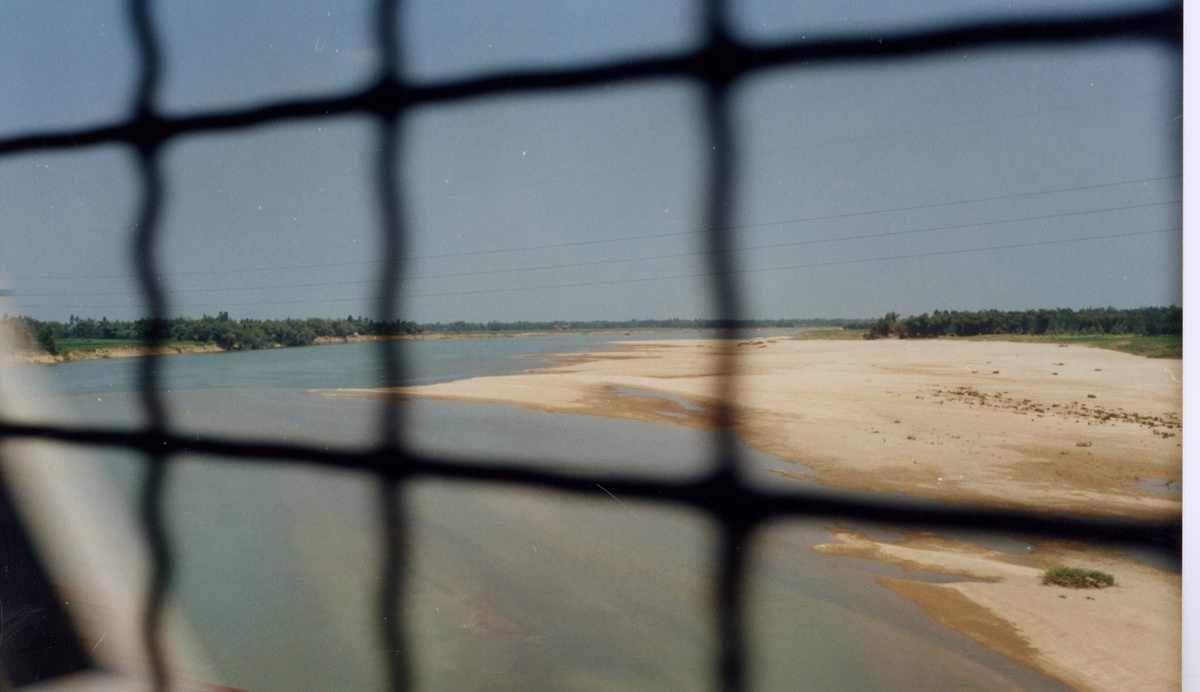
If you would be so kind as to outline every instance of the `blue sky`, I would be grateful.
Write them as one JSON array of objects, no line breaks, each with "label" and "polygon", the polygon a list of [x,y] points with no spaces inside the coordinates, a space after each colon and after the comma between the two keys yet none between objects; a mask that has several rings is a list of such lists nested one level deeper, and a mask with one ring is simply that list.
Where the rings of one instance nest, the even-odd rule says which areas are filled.
[{"label": "blue sky", "polygon": [[[955,309],[1165,305],[1180,302],[1181,79],[1179,54],[1145,44],[1101,43],[1080,49],[974,51],[880,64],[773,70],[742,81],[733,93],[737,159],[731,230],[749,317],[856,317]],[[611,319],[711,316],[701,225],[706,181],[701,89],[683,79],[544,94],[511,94],[416,109],[403,120],[402,206],[410,230],[404,315],[417,321]],[[163,156],[168,186],[160,254],[172,314],[195,316],[226,310],[236,317],[371,315],[380,248],[370,168],[379,144],[372,122],[345,116],[177,140]],[[139,193],[132,153],[118,145],[0,159],[0,269],[20,311],[44,319],[141,316],[127,245]],[[369,2],[160,2],[153,15],[166,58],[157,107],[175,115],[356,89],[374,76],[380,57],[371,33]],[[405,75],[429,83],[512,68],[583,64],[638,52],[669,53],[695,45],[700,14],[692,2],[477,1],[452,3],[408,2],[399,19]],[[0,17],[0,137],[102,124],[125,117],[137,72],[133,46],[118,2],[66,3],[5,3]],[[911,29],[926,21],[1036,16],[1057,9],[1117,7],[1113,2],[976,2],[854,3],[735,2],[734,27],[743,38],[765,41]]]}]

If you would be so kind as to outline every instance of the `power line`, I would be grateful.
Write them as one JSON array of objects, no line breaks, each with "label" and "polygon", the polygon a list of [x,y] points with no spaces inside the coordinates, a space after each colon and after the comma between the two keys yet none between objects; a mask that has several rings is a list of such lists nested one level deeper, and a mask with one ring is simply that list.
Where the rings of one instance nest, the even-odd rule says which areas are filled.
[{"label": "power line", "polygon": [[[867,135],[747,151],[742,155],[747,159],[757,156],[845,145],[929,131],[942,132],[948,129],[964,127],[1138,100],[1161,97],[1162,93],[1146,92],[1141,94],[1066,105],[1053,108],[1020,112],[986,118],[939,123]],[[513,185],[501,185],[450,193],[449,196],[467,196],[577,181],[674,168],[693,169],[704,160],[693,158],[664,164],[635,166],[593,173],[539,180]],[[196,272],[176,272],[177,276],[207,273],[230,273],[379,264],[375,261],[367,261],[266,268],[253,268]],[[86,276],[9,277],[16,280],[101,279],[129,278],[128,275],[90,275]],[[295,217],[297,212],[283,209],[259,210],[255,217]],[[937,206],[1001,199],[1054,192],[1046,191],[991,198],[943,203]],[[407,259],[434,259],[467,256],[480,253],[458,253]],[[812,219],[770,222],[755,225],[768,225],[813,220],[823,220],[842,217],[816,217]],[[517,248],[496,252],[513,252],[564,246],[552,246]],[[325,209],[364,208],[358,204],[339,204]],[[428,199],[447,195],[443,193],[421,195],[415,199]],[[680,234],[662,234],[627,239],[640,240]],[[1098,186],[1085,186],[1060,190],[1067,191],[1090,189]],[[1182,177],[1176,175],[1145,179],[1150,181]],[[1182,94],[1181,88],[1166,91],[1171,94]],[[224,217],[227,221],[243,216],[236,214]],[[902,211],[923,208],[911,207],[887,211]],[[754,227],[754,225],[731,227],[727,230]],[[624,239],[612,239],[592,242],[617,242]],[[1126,184],[1122,183],[1108,183],[1099,186]],[[885,213],[881,212],[861,212],[862,214]]]},{"label": "power line", "polygon": [[[898,231],[893,231],[832,238],[814,239],[764,245],[730,248],[734,252],[744,252],[902,236],[933,232],[1033,221],[1178,204],[1179,201],[1162,202],[1007,219]],[[712,255],[712,251],[688,252],[560,264],[427,275],[407,276],[406,280],[442,279],[588,267],[704,256]],[[379,284],[381,279],[356,280],[195,289],[174,289],[173,294],[187,294],[326,287]],[[136,291],[115,291],[111,292],[91,292],[87,295],[110,297],[140,294]],[[67,297],[81,295],[77,293],[28,293],[25,297]]]},{"label": "power line", "polygon": [[[897,255],[883,257],[865,258],[797,264],[783,266],[735,270],[729,273],[737,275],[754,274],[781,270],[814,268],[953,255],[1081,242],[1148,235],[1173,232],[1178,232],[1182,228],[1172,228],[1152,231],[1141,231],[1076,238],[1032,242],[977,248]],[[701,272],[697,273],[669,276],[587,282],[549,286],[502,288],[456,292],[404,295],[403,298],[417,298],[481,294],[486,293],[585,287],[689,278],[706,278],[714,276],[714,272]]]},{"label": "power line", "polygon": [[[756,274],[775,271],[818,268],[857,264],[925,258],[1097,241],[1102,240],[1180,232],[1180,227],[1165,229],[1119,233],[1084,237],[1021,243],[975,248],[807,263],[736,270],[730,273],[737,275]],[[441,297],[506,293],[537,290],[551,290],[616,285],[685,279],[710,278],[715,275],[712,271],[696,273],[535,286],[493,288],[416,294],[400,294],[402,299]],[[256,306],[343,303],[363,300],[362,295],[341,298],[271,301],[257,301],[220,304],[222,308]],[[27,307],[43,309],[116,309],[132,307],[127,305],[32,305]],[[214,303],[184,303],[172,306],[176,308],[189,308],[210,306]]]},{"label": "power line", "polygon": [[[1182,178],[1180,174],[1174,174],[1147,178],[1010,194],[876,210],[848,212],[837,214],[795,218],[730,226],[722,230],[731,231],[782,225],[834,220],[892,213],[914,211],[985,202],[998,201],[1043,195],[1098,189]],[[652,240],[664,238],[706,234],[708,230],[691,230],[650,235],[575,241],[517,247],[425,255],[405,256],[404,262],[438,259],[447,259],[596,245],[614,243]],[[360,266],[384,264],[384,260],[368,260],[355,262],[320,263],[301,265],[212,270],[201,270],[172,272],[176,276],[222,275],[242,273]],[[136,278],[128,274],[74,276],[10,277],[11,280],[25,281],[42,280],[126,279]]]}]

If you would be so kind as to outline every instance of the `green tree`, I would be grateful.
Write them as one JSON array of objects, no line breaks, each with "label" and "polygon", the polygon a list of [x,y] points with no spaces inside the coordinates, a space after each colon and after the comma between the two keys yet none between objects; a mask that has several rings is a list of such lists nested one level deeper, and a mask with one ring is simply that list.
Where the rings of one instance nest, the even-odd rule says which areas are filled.
[{"label": "green tree", "polygon": [[37,342],[40,348],[52,355],[58,355],[57,340],[54,328],[51,323],[38,323],[36,328]]},{"label": "green tree", "polygon": [[900,333],[899,318],[898,314],[894,312],[888,312],[885,316],[877,320],[870,325],[864,338],[870,340],[874,339],[887,338],[892,335]]}]

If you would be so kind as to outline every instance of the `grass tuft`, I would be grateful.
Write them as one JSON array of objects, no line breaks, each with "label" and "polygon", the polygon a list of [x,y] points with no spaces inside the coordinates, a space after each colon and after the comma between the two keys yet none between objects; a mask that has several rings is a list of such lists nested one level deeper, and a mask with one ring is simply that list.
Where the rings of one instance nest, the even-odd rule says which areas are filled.
[{"label": "grass tuft", "polygon": [[1110,574],[1101,571],[1072,567],[1060,566],[1048,570],[1044,573],[1042,583],[1046,585],[1054,585],[1072,588],[1103,588],[1114,585],[1114,577]]}]

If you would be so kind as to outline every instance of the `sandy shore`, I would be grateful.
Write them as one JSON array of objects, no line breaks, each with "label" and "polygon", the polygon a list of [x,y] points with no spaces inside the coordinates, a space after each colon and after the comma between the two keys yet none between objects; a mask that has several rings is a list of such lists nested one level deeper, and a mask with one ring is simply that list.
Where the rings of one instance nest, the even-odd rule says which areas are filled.
[{"label": "sandy shore", "polygon": [[[765,337],[742,342],[674,341],[624,343],[615,351],[559,357],[554,366],[514,376],[478,378],[390,392],[340,390],[336,396],[415,395],[480,402],[505,402],[540,410],[709,427],[717,404],[717,355],[731,350],[739,379],[733,398],[736,431],[745,442],[773,455],[817,469],[817,480],[828,485],[1000,507],[1081,512],[1133,518],[1179,518],[1182,497],[1161,490],[1179,488],[1182,472],[1182,363],[1089,348],[1003,342],[917,341],[805,341]],[[913,600],[935,618],[1018,662],[1085,689],[1172,689],[1180,686],[1180,577],[1092,548],[1043,543],[1021,558],[932,536],[911,536],[903,543],[878,542],[849,530],[838,530],[836,543],[816,548],[825,554],[867,557],[920,569],[987,580],[935,585],[911,580],[882,580],[885,586]],[[1064,561],[1114,573],[1118,586],[1101,591],[1074,591],[1040,585],[1041,569]]]},{"label": "sandy shore", "polygon": [[[1010,659],[1080,690],[1179,690],[1181,683],[1182,577],[1123,558],[1119,554],[1077,544],[1041,542],[1028,554],[1016,555],[929,534],[905,532],[906,540],[895,542],[874,541],[856,530],[843,528],[833,531],[838,542],[814,547],[822,554],[874,559],[912,569],[971,578],[971,582],[935,583],[878,576],[877,582],[916,603],[931,617]],[[1084,566],[1114,574],[1116,586],[1102,589],[1071,589],[1040,584],[1043,570],[1059,565]]]}]

